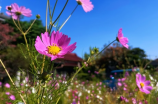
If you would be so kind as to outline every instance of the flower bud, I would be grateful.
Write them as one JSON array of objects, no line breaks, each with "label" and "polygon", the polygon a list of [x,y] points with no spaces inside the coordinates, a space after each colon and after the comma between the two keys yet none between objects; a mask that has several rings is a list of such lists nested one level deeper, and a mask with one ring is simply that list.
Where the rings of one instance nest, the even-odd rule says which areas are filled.
[{"label": "flower bud", "polygon": [[37,19],[40,19],[40,15],[38,13],[36,16]]}]

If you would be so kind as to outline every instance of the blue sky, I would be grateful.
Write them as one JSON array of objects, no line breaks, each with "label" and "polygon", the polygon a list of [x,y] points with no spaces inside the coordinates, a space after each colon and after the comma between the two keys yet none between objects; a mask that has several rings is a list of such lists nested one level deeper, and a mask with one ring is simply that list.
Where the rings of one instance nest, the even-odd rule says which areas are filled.
[{"label": "blue sky", "polygon": [[[155,59],[158,55],[158,0],[91,0],[94,6],[94,8],[91,12],[85,13],[81,6],[78,7],[72,16],[69,20],[61,30],[61,32],[62,32],[70,37],[71,37],[71,43],[77,42],[77,47],[75,51],[73,52],[77,53],[77,55],[81,57],[83,56],[85,52],[89,52],[89,47],[98,47],[100,50],[103,49],[104,44],[107,44],[115,39],[117,35],[118,30],[122,27],[123,29],[123,33],[125,37],[128,37],[129,41],[129,45],[134,48],[137,47],[144,49],[146,53],[150,59]],[[45,16],[46,4],[46,0],[0,0],[0,3],[2,7],[2,12],[5,12],[5,6],[9,5],[13,3],[17,3],[20,6],[25,6],[26,8],[30,8],[32,11],[33,16],[29,18],[24,18],[24,20],[27,20],[34,19],[36,14],[40,14],[44,25],[45,25]],[[66,8],[59,21],[59,24],[62,24],[70,14],[75,7],[77,5],[76,0],[69,0],[68,4]],[[58,15],[62,9],[66,0],[57,0],[60,2],[58,2],[54,17],[53,19],[55,19]],[[53,7],[55,3],[55,0],[50,0],[51,5],[53,9]]]}]

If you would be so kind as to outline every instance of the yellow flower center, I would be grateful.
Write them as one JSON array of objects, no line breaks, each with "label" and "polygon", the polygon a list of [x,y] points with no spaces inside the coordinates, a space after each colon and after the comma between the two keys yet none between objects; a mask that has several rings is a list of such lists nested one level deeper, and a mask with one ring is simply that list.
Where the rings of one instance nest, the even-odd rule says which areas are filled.
[{"label": "yellow flower center", "polygon": [[46,47],[48,48],[48,53],[54,55],[56,55],[62,50],[60,46],[59,48],[56,44],[54,46],[54,44],[51,46]]},{"label": "yellow flower center", "polygon": [[140,83],[140,86],[143,87],[144,87],[144,83]]},{"label": "yellow flower center", "polygon": [[81,1],[77,1],[78,4],[81,5],[82,5],[82,2]]}]

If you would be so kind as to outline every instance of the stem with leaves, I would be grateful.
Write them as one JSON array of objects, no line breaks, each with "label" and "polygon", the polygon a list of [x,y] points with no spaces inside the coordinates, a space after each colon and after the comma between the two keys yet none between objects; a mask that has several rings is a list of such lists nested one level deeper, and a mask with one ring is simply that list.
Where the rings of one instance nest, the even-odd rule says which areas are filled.
[{"label": "stem with leaves", "polygon": [[19,94],[24,103],[25,104],[26,104],[26,102],[21,94],[21,93],[17,88],[15,85],[15,84],[12,79],[9,73],[6,68],[1,59],[0,60],[0,61],[8,76],[12,84],[15,88],[16,90]]}]

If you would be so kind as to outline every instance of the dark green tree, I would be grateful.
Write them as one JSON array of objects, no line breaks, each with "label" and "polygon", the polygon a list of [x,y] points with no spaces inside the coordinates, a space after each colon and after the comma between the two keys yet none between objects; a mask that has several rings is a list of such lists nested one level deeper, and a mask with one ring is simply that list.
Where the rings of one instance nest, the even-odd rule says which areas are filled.
[{"label": "dark green tree", "polygon": [[[35,39],[36,37],[42,35],[40,34],[45,32],[45,25],[44,27],[41,20],[36,20],[32,27],[26,36],[27,40],[31,39]],[[17,39],[17,41],[13,43],[17,44],[20,43],[25,43],[24,39],[22,35],[18,29],[16,27],[13,21],[11,20],[13,19],[8,19],[3,23],[8,24],[10,24],[8,25],[14,28],[14,32],[11,34],[13,35],[17,33],[21,34]],[[27,30],[33,22],[35,20],[32,20],[28,21],[20,21],[20,24],[24,32],[27,31]],[[18,25],[17,21],[16,22]]]}]

